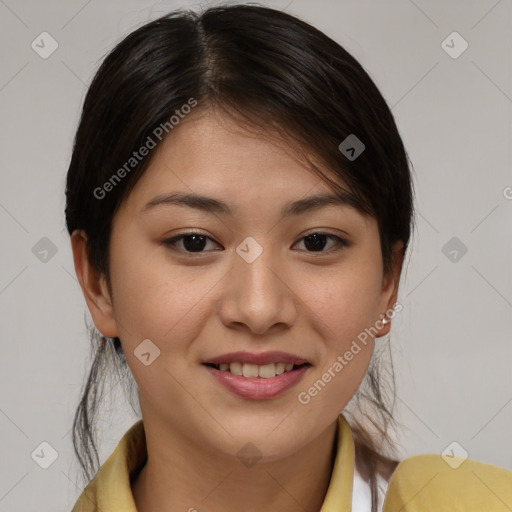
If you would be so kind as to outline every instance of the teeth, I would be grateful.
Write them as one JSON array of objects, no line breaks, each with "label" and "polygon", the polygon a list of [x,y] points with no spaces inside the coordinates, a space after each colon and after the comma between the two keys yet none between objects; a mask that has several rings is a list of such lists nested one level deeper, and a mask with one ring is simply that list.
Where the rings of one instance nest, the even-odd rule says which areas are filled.
[{"label": "teeth", "polygon": [[275,371],[276,375],[280,375],[280,374],[284,373],[285,369],[285,364],[283,363],[279,363],[275,364]]},{"label": "teeth", "polygon": [[265,365],[245,364],[235,362],[230,364],[224,363],[219,364],[219,369],[222,371],[227,371],[233,374],[246,377],[253,378],[259,377],[268,379],[292,370],[294,365],[293,364],[275,363],[270,363]]},{"label": "teeth", "polygon": [[242,367],[242,372],[244,377],[250,377],[255,378],[253,377],[258,377],[258,366],[254,364],[243,364]]},{"label": "teeth", "polygon": [[[243,373],[242,363],[237,363],[235,362],[225,366],[229,366],[229,371],[233,374],[241,376]],[[228,370],[226,367],[226,371],[228,371]]]},{"label": "teeth", "polygon": [[263,365],[258,367],[258,376],[264,378],[272,378],[276,376],[276,370],[274,362],[269,364]]}]

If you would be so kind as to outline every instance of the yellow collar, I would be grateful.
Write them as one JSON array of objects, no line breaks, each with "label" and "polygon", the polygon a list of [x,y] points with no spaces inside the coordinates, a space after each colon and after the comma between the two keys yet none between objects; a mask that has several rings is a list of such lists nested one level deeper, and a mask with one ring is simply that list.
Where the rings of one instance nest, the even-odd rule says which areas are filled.
[{"label": "yellow collar", "polygon": [[[459,510],[479,512],[483,510],[510,510],[512,506],[512,472],[500,467],[468,459],[463,459],[454,455],[423,454],[407,458],[400,462],[390,479],[382,510],[386,512],[422,512],[426,510],[435,510],[439,512]],[[140,419],[128,430],[112,453],[78,499],[72,512],[94,512],[98,510],[112,512],[137,512],[131,489],[131,480],[145,462],[147,454],[143,423]],[[344,417],[339,415],[337,425],[337,439],[336,456],[328,489],[320,512],[351,512],[354,471],[354,444],[351,430]]]},{"label": "yellow collar", "polygon": [[[88,485],[80,496],[71,512],[94,512],[98,510],[113,512],[137,512],[131,489],[131,479],[139,470],[145,462],[147,455],[147,451],[143,421],[139,420],[127,431],[113,452],[100,468],[94,479]],[[337,425],[337,444],[335,460],[329,486],[320,512],[350,512],[351,508],[354,471],[354,444],[351,430],[344,417],[339,415]]]},{"label": "yellow collar", "polygon": [[337,450],[330,483],[320,512],[350,512],[352,505],[352,493],[354,474],[354,469],[355,451],[353,438],[351,430],[345,418],[341,414],[338,416],[337,431]]}]

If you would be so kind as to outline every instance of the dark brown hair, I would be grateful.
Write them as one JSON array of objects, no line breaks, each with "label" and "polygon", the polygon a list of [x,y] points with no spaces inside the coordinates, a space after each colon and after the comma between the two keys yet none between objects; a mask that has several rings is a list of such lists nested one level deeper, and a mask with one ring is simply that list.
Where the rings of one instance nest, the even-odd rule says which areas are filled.
[{"label": "dark brown hair", "polygon": [[[320,31],[294,16],[262,5],[218,5],[200,13],[182,10],[172,12],[146,24],[129,34],[107,55],[93,79],[85,98],[67,177],[65,214],[69,235],[78,228],[86,231],[88,257],[95,269],[105,275],[111,292],[109,276],[109,246],[112,222],[118,208],[145,171],[155,151],[151,151],[135,165],[127,167],[126,163],[150,138],[159,145],[155,132],[167,125],[166,133],[172,129],[170,118],[192,99],[197,103],[194,109],[209,108],[221,109],[243,126],[284,142],[308,161],[313,171],[336,191],[347,197],[356,209],[377,219],[385,272],[391,271],[391,248],[395,242],[402,241],[406,251],[413,224],[413,193],[408,158],[391,112],[375,84],[360,64],[340,45]],[[384,357],[375,353],[363,382],[346,411],[354,436],[358,468],[372,488],[372,512],[377,510],[377,472],[387,476],[396,463],[384,454],[385,443],[393,451],[387,428],[393,424],[394,380],[392,364],[386,367],[389,374],[384,381],[380,376]],[[105,383],[115,370],[135,390],[119,338],[106,339],[92,328],[91,337],[94,358],[73,423],[73,444],[87,482],[97,471],[98,459],[95,440],[95,418],[104,393]],[[364,145],[364,151],[353,160],[338,147],[350,135],[355,135]],[[381,437],[370,434],[370,423]],[[369,408],[357,418],[365,405]]]}]

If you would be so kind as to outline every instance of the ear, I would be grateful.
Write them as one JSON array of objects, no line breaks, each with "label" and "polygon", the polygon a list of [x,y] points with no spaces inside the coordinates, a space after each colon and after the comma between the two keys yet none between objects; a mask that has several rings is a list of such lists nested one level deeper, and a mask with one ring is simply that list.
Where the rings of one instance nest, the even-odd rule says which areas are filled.
[{"label": "ear", "polygon": [[386,318],[387,322],[386,324],[381,321],[378,322],[379,332],[378,336],[381,337],[389,333],[391,325],[391,319],[389,316],[385,316],[387,311],[393,310],[394,307],[397,302],[399,283],[404,257],[404,245],[402,241],[397,241],[392,248],[392,258],[391,271],[385,273],[383,279],[383,285],[381,295],[381,305],[382,309],[381,314],[381,318]]},{"label": "ear", "polygon": [[105,274],[98,273],[89,262],[87,250],[87,236],[84,230],[75,230],[71,236],[71,241],[75,270],[77,276],[94,323],[96,327],[104,336],[113,338],[118,336],[117,326],[114,317],[112,303],[107,284]]}]

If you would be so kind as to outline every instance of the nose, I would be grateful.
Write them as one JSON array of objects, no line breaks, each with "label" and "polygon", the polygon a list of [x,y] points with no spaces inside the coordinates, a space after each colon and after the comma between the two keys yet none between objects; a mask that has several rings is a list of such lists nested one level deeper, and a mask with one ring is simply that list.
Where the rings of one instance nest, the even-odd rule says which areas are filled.
[{"label": "nose", "polygon": [[271,250],[263,250],[262,254],[255,260],[249,263],[235,253],[232,268],[226,278],[218,312],[222,321],[228,328],[249,331],[254,334],[261,335],[289,328],[296,322],[298,298],[294,292],[290,274],[285,271],[283,264],[272,257]]}]

